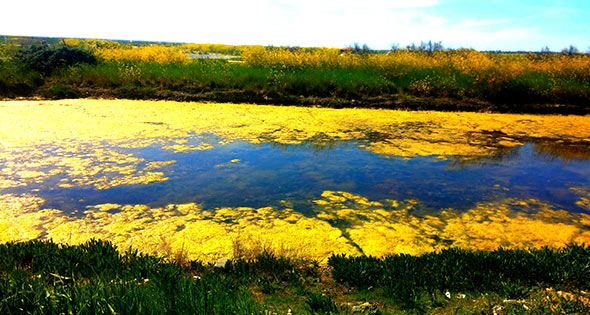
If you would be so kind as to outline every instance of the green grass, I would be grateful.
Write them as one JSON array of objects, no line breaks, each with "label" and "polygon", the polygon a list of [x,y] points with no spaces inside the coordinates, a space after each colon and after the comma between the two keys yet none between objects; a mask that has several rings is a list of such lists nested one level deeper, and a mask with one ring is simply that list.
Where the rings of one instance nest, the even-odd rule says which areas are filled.
[{"label": "green grass", "polygon": [[59,245],[47,240],[0,244],[0,314],[54,314],[58,313],[87,314],[163,314],[258,314],[273,312],[284,314],[290,308],[294,314],[350,314],[353,306],[368,302],[378,306],[380,314],[439,313],[443,314],[490,313],[501,308],[504,313],[517,314],[529,312],[548,314],[554,313],[585,314],[590,310],[590,297],[581,291],[590,288],[590,247],[575,245],[562,249],[475,251],[452,249],[420,256],[396,255],[381,258],[332,256],[327,267],[313,262],[290,259],[263,252],[253,259],[231,261],[222,269],[198,262],[171,261],[130,250],[122,252],[108,242],[93,240],[77,246]]},{"label": "green grass", "polygon": [[364,256],[358,257],[332,256],[328,264],[333,267],[333,277],[338,282],[363,289],[369,288],[378,289],[387,297],[404,308],[420,309],[436,301],[445,292],[494,293],[508,299],[521,299],[529,296],[532,288],[542,288],[553,287],[564,290],[588,290],[590,286],[590,248],[582,245],[572,245],[562,249],[514,250],[499,249],[493,252],[452,249],[444,250],[439,253],[431,253],[420,256],[400,255],[389,256],[382,259]]},{"label": "green grass", "polygon": [[[568,75],[549,75],[544,73],[526,72],[514,78],[499,81],[487,80],[501,74],[479,73],[480,79],[447,66],[417,67],[402,65],[381,68],[368,66],[350,67],[328,65],[309,67],[250,66],[225,60],[194,60],[187,64],[165,64],[124,61],[120,62],[88,59],[87,54],[73,49],[55,49],[43,63],[35,62],[45,57],[35,48],[28,52],[4,52],[0,64],[0,96],[7,97],[40,95],[47,98],[100,97],[119,97],[137,99],[149,99],[200,100],[301,105],[323,105],[337,107],[372,107],[455,110],[487,110],[509,112],[541,112],[590,113],[590,76],[583,73],[572,73]],[[69,56],[67,60],[52,58],[61,55]]]},{"label": "green grass", "polygon": [[162,314],[166,313],[193,314],[250,314],[259,312],[260,308],[252,299],[247,289],[234,279],[210,272],[202,274],[196,278],[191,276],[190,269],[150,256],[131,251],[121,254],[109,242],[93,241],[77,246],[61,246],[51,242],[31,241],[22,243],[0,245],[0,314],[14,314],[31,313],[36,314],[79,313],[89,314],[118,313]]}]

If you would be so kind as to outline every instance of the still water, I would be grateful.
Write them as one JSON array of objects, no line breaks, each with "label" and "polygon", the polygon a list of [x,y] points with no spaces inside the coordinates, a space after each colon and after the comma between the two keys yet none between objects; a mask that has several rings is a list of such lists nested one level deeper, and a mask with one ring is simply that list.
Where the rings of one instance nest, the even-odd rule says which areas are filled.
[{"label": "still water", "polygon": [[213,261],[219,258],[248,257],[267,249],[281,255],[326,261],[332,254],[367,255],[420,254],[450,247],[492,250],[498,248],[557,247],[572,243],[590,243],[590,116],[509,115],[476,113],[415,112],[361,109],[330,109],[265,106],[241,104],[213,104],[113,100],[66,100],[58,101],[0,102],[0,242],[46,239],[61,243],[80,244],[94,238],[109,240],[121,248],[133,248],[161,255],[183,255],[190,259]]},{"label": "still water", "polygon": [[[584,210],[577,202],[580,197],[571,187],[590,187],[590,160],[586,158],[587,152],[575,146],[559,145],[557,150],[549,143],[531,142],[503,150],[492,156],[481,158],[422,156],[407,158],[375,154],[364,149],[367,141],[359,140],[290,144],[265,143],[255,144],[238,140],[209,150],[172,153],[157,145],[139,149],[131,149],[116,147],[112,149],[152,161],[173,160],[177,162],[161,168],[170,180],[142,185],[124,185],[101,190],[90,187],[60,188],[54,184],[64,176],[59,174],[44,182],[23,187],[4,189],[1,193],[25,193],[33,190],[46,201],[44,206],[69,211],[107,202],[121,204],[145,204],[151,207],[162,207],[171,203],[197,203],[205,209],[220,207],[254,207],[277,206],[287,201],[298,212],[309,215],[313,205],[312,200],[327,190],[349,192],[375,201],[415,199],[420,201],[422,211],[446,209],[466,210],[481,202],[513,197],[524,199],[534,198],[571,212],[580,212]],[[220,138],[210,135],[193,135],[188,144],[218,142]]]}]

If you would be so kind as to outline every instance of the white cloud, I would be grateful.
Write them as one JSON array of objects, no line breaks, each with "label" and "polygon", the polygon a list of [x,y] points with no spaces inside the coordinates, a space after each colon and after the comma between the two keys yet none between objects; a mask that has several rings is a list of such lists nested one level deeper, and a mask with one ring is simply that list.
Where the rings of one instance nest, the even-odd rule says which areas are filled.
[{"label": "white cloud", "polygon": [[339,11],[348,10],[370,10],[377,9],[381,10],[394,9],[422,8],[434,6],[440,2],[436,0],[416,0],[412,1],[402,0],[366,0],[362,1],[356,0],[283,0],[274,2],[280,6],[286,6],[290,8],[297,8],[303,10]]},{"label": "white cloud", "polygon": [[548,44],[552,49],[560,49],[568,45],[563,42],[576,43],[582,40],[571,36],[549,36],[536,29],[510,26],[516,21],[505,19],[465,19],[455,22],[434,13],[439,0],[416,0],[412,1],[390,0],[254,0],[198,1],[180,0],[156,1],[152,0],[136,1],[112,0],[95,1],[69,0],[21,0],[17,1],[6,1],[0,7],[5,13],[0,21],[0,34],[66,37],[77,37],[211,43],[342,47],[357,42],[378,49],[388,49],[392,43],[398,43],[402,46],[427,40],[442,41],[444,46],[459,47],[473,47],[479,49],[537,49]]},{"label": "white cloud", "polygon": [[509,23],[513,21],[512,19],[491,19],[477,20],[469,18],[466,19],[463,19],[459,24],[460,29],[461,28],[478,28],[490,26],[495,26]]}]

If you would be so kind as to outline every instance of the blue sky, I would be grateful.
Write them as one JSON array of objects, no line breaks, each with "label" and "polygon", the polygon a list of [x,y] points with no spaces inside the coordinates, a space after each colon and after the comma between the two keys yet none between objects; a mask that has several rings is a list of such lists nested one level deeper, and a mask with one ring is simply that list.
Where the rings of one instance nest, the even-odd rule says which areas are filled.
[{"label": "blue sky", "polygon": [[0,34],[16,35],[167,41],[206,43],[344,47],[354,43],[365,44],[374,49],[387,49],[393,44],[406,45],[430,40],[441,41],[447,47],[464,47],[482,50],[539,50],[546,45],[555,52],[572,44],[582,51],[589,51],[590,44],[590,0],[549,1],[545,0],[483,0],[479,1],[457,0],[227,0],[194,1],[184,0],[153,1],[117,0],[88,1],[80,0],[5,0],[0,5],[3,13],[0,22]]}]

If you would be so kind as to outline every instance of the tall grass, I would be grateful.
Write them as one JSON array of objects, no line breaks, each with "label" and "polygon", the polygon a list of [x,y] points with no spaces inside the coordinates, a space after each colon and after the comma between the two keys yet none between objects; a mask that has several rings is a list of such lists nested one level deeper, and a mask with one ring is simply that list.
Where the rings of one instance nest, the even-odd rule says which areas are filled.
[{"label": "tall grass", "polygon": [[333,276],[336,281],[360,288],[381,288],[386,296],[391,298],[401,305],[410,308],[420,307],[424,296],[436,296],[446,291],[455,292],[465,292],[496,293],[506,298],[520,299],[529,296],[531,288],[538,287],[542,288],[553,287],[568,290],[590,290],[590,248],[583,245],[572,245],[561,249],[504,250],[500,249],[492,252],[484,251],[471,251],[453,248],[444,250],[439,253],[431,253],[420,256],[400,255],[392,255],[381,259],[373,257],[347,257],[339,255],[330,257],[329,265],[333,267]]},{"label": "tall grass", "polygon": [[[491,313],[493,306],[506,298],[516,299],[533,311],[539,313],[563,312],[586,313],[590,310],[584,291],[590,288],[590,247],[575,244],[563,249],[475,251],[452,249],[420,256],[396,255],[381,258],[332,256],[329,260],[332,279],[328,279],[329,269],[314,262],[278,257],[264,251],[252,259],[228,261],[224,267],[218,268],[193,261],[168,261],[132,250],[122,251],[108,242],[93,240],[77,246],[59,245],[49,241],[34,241],[0,244],[0,314],[118,313],[127,314],[258,314],[271,311],[286,313],[288,308],[297,313],[323,314],[350,313],[350,301],[378,301],[379,307],[388,310],[407,309],[420,312],[436,309],[449,313],[460,311],[460,307],[469,306],[475,313]],[[468,294],[469,298],[456,307],[458,293]],[[570,298],[559,298],[555,290],[567,290]],[[507,308],[517,307],[504,303]]]},{"label": "tall grass", "polygon": [[73,313],[89,313],[93,314],[112,313],[162,314],[166,313],[189,314],[251,314],[259,312],[259,307],[251,298],[247,290],[232,278],[213,273],[204,273],[199,276],[192,276],[187,269],[155,257],[140,254],[135,251],[130,251],[120,254],[111,243],[99,241],[93,241],[77,246],[58,245],[51,242],[31,241],[23,243],[0,245],[0,314],[11,314],[33,313],[42,314]]},{"label": "tall grass", "polygon": [[79,63],[63,67],[45,76],[30,68],[23,67],[17,60],[4,57],[0,71],[0,93],[6,97],[50,89],[53,85],[67,85],[84,91],[89,96],[121,96],[135,98],[171,98],[182,97],[243,102],[273,102],[286,104],[339,103],[350,106],[403,106],[407,97],[422,98],[421,105],[438,104],[443,99],[458,106],[466,102],[480,105],[478,109],[495,109],[507,111],[525,111],[541,109],[569,110],[564,104],[583,112],[590,112],[590,54],[487,53],[470,50],[437,51],[431,52],[406,50],[364,54],[342,53],[336,49],[267,48],[259,46],[240,47],[232,51],[241,55],[241,62],[222,60],[191,60],[183,53],[197,49],[213,49],[211,45],[159,46],[144,46],[135,48],[96,41],[79,44],[95,54],[100,60],[97,64]]}]

